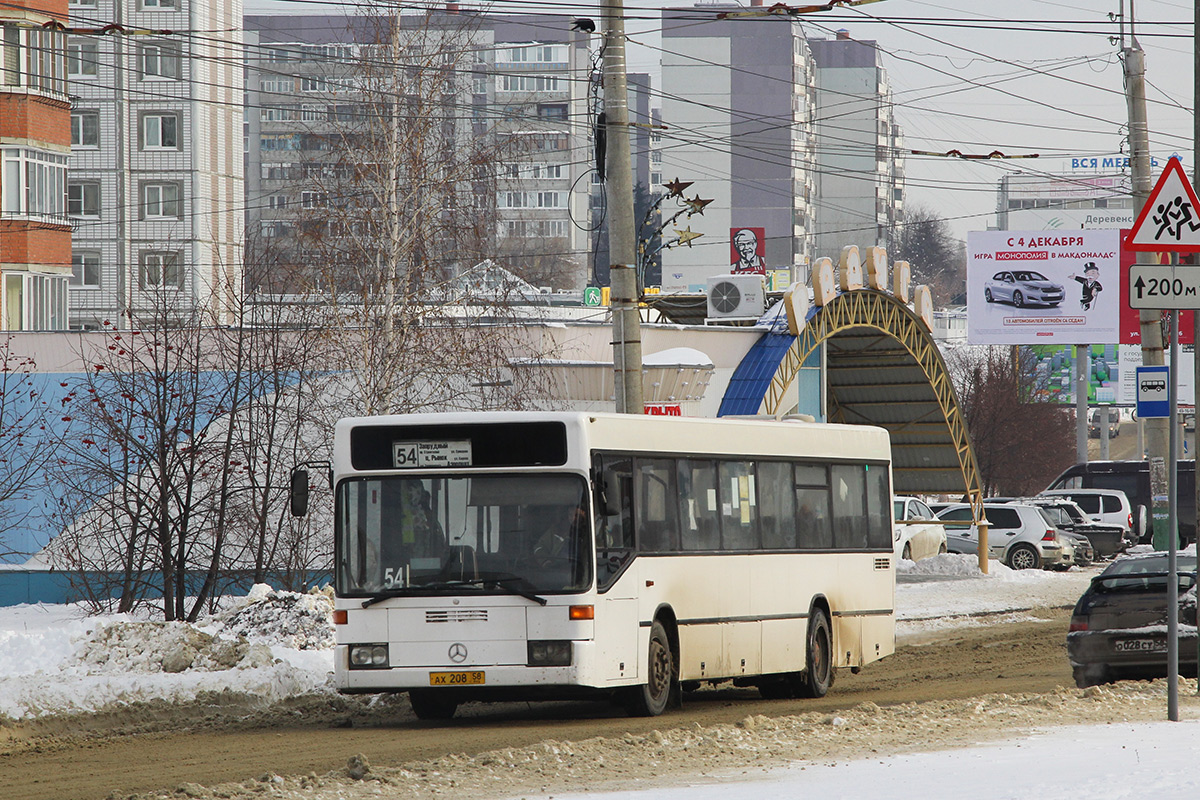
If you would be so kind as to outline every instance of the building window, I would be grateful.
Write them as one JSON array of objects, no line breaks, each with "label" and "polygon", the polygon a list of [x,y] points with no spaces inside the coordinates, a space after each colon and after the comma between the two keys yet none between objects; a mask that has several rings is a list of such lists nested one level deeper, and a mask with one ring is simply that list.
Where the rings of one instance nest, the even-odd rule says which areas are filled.
[{"label": "building window", "polygon": [[286,94],[290,95],[295,89],[295,80],[291,77],[277,77],[262,78],[260,81],[260,90],[265,93]]},{"label": "building window", "polygon": [[141,0],[140,7],[145,10],[170,11],[178,10],[178,0]]},{"label": "building window", "polygon": [[94,111],[76,111],[71,113],[71,144],[75,147],[99,147],[99,113]]},{"label": "building window", "polygon": [[301,134],[268,134],[260,136],[260,149],[264,151],[293,151],[302,149],[302,138]]},{"label": "building window", "polygon": [[177,288],[182,287],[183,272],[180,253],[176,251],[167,252],[163,251],[148,251],[142,253],[140,259],[139,287],[143,289],[164,288]]},{"label": "building window", "polygon": [[301,79],[301,89],[305,92],[317,92],[326,90],[326,79],[322,76],[303,76]]},{"label": "building window", "polygon": [[98,72],[98,44],[93,41],[73,41],[68,43],[68,77],[76,79],[97,77]]},{"label": "building window", "polygon": [[72,275],[69,282],[71,286],[97,288],[101,281],[100,252],[96,251],[73,251],[72,256]]},{"label": "building window", "polygon": [[0,66],[3,70],[3,85],[18,86],[21,82],[21,30],[14,24],[3,24],[3,36],[0,42],[3,48],[3,60]]},{"label": "building window", "polygon": [[141,77],[145,79],[162,79],[179,80],[181,76],[181,55],[178,49],[166,43],[152,43],[139,47],[139,66]]},{"label": "building window", "polygon": [[68,214],[72,217],[100,217],[100,184],[96,182],[77,182],[68,184]]},{"label": "building window", "polygon": [[64,223],[66,216],[66,156],[27,148],[6,148],[2,150],[3,162],[3,176],[0,182],[3,192],[0,202],[0,211],[6,216],[17,216],[49,218],[55,222]]},{"label": "building window", "polygon": [[503,75],[498,78],[497,85],[497,91],[502,92],[528,92],[528,93],[565,91],[565,86],[560,80],[558,76],[550,75]]},{"label": "building window", "polygon": [[301,193],[301,204],[302,208],[306,209],[325,208],[328,204],[328,193],[305,191]]},{"label": "building window", "polygon": [[178,182],[156,182],[142,184],[142,219],[159,219],[164,218],[177,219],[182,217],[182,185]]},{"label": "building window", "polygon": [[543,119],[552,120],[560,120],[565,121],[568,115],[567,104],[543,104],[538,107],[538,116]]},{"label": "building window", "polygon": [[568,46],[564,44],[547,45],[537,44],[531,44],[498,50],[497,61],[501,63],[528,65],[533,64],[566,64],[568,55]]},{"label": "building window", "polygon": [[142,121],[142,150],[163,149],[179,149],[179,115],[174,113],[151,113],[143,116]]}]

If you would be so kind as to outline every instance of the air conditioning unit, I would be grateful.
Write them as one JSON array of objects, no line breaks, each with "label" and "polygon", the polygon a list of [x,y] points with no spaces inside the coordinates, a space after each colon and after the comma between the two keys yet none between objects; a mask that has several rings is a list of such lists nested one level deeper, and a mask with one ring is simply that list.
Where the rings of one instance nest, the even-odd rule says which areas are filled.
[{"label": "air conditioning unit", "polygon": [[764,277],[757,274],[730,274],[710,277],[707,288],[707,317],[711,320],[758,319],[766,311]]}]

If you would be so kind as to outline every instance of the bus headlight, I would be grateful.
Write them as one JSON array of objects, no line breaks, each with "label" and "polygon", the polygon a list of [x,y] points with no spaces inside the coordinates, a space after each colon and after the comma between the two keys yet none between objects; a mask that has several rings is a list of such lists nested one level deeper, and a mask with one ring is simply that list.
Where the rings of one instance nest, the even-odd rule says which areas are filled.
[{"label": "bus headlight", "polygon": [[528,659],[528,666],[571,666],[571,640],[530,640],[527,647]]},{"label": "bus headlight", "polygon": [[349,650],[349,663],[351,669],[380,669],[389,667],[389,653],[387,644],[362,644],[360,645],[350,645]]}]

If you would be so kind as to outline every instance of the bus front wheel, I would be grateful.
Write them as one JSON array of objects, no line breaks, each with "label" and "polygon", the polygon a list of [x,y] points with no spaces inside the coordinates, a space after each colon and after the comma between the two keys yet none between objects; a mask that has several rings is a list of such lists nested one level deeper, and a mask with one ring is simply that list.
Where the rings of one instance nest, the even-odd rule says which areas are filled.
[{"label": "bus front wheel", "polygon": [[825,696],[833,683],[834,677],[831,626],[827,615],[822,609],[815,609],[810,617],[806,647],[806,667],[801,680],[798,693],[803,697],[818,698]]},{"label": "bus front wheel", "polygon": [[413,711],[419,720],[447,720],[453,717],[459,704],[458,700],[448,694],[445,690],[423,689],[413,689],[408,692]]},{"label": "bus front wheel", "polygon": [[633,716],[660,716],[668,706],[677,681],[677,670],[666,629],[660,621],[656,620],[651,627],[649,640],[647,680],[645,684],[631,688],[628,698],[628,711]]}]

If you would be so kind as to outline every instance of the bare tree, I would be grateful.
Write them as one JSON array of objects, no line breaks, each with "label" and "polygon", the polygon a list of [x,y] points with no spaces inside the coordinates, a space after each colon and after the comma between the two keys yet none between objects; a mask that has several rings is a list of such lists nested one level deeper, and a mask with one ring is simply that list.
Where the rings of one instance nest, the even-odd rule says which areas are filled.
[{"label": "bare tree", "polygon": [[1011,349],[1006,347],[958,348],[948,355],[947,364],[970,435],[984,495],[1023,495],[1039,492],[1074,459],[1074,436],[1072,420],[1068,410],[1054,404],[1037,400],[1043,393],[1037,391],[1033,376],[1020,371]]},{"label": "bare tree", "polygon": [[40,485],[50,450],[44,447],[42,431],[50,409],[47,398],[36,378],[36,364],[32,356],[20,353],[14,348],[14,336],[0,337],[0,557],[23,555],[10,539],[10,534],[17,528],[28,522],[31,512],[31,490]]},{"label": "bare tree", "polygon": [[228,426],[213,423],[229,413],[238,400],[238,381],[229,379],[212,358],[202,315],[179,309],[170,293],[158,290],[151,310],[131,315],[129,329],[105,328],[102,347],[79,352],[86,371],[63,398],[72,424],[57,446],[55,483],[60,489],[60,517],[64,530],[48,549],[52,563],[79,571],[80,591],[100,604],[115,596],[122,612],[147,602],[161,603],[165,620],[194,618],[213,589],[213,564],[219,564],[226,531],[220,520],[221,498],[240,469],[229,464]]},{"label": "bare tree", "polygon": [[497,165],[515,153],[513,137],[493,136],[489,126],[477,122],[470,100],[482,42],[476,17],[429,12],[356,20],[355,25],[373,30],[370,43],[345,62],[327,65],[325,73],[304,79],[323,88],[331,113],[311,122],[302,143],[305,156],[288,205],[293,209],[286,235],[274,238],[270,245],[292,254],[281,257],[302,270],[290,283],[320,291],[329,315],[323,326],[331,364],[340,374],[329,390],[341,413],[373,414],[425,410],[513,407],[529,401],[514,391],[509,365],[520,344],[512,334],[521,315],[512,302],[521,298],[514,285],[478,287],[471,276],[487,259],[496,231],[495,209]]},{"label": "bare tree", "polygon": [[952,303],[965,293],[966,257],[964,242],[953,237],[945,220],[928,207],[917,205],[906,209],[903,222],[896,233],[894,258],[909,261],[914,284],[929,285],[937,302]]}]

